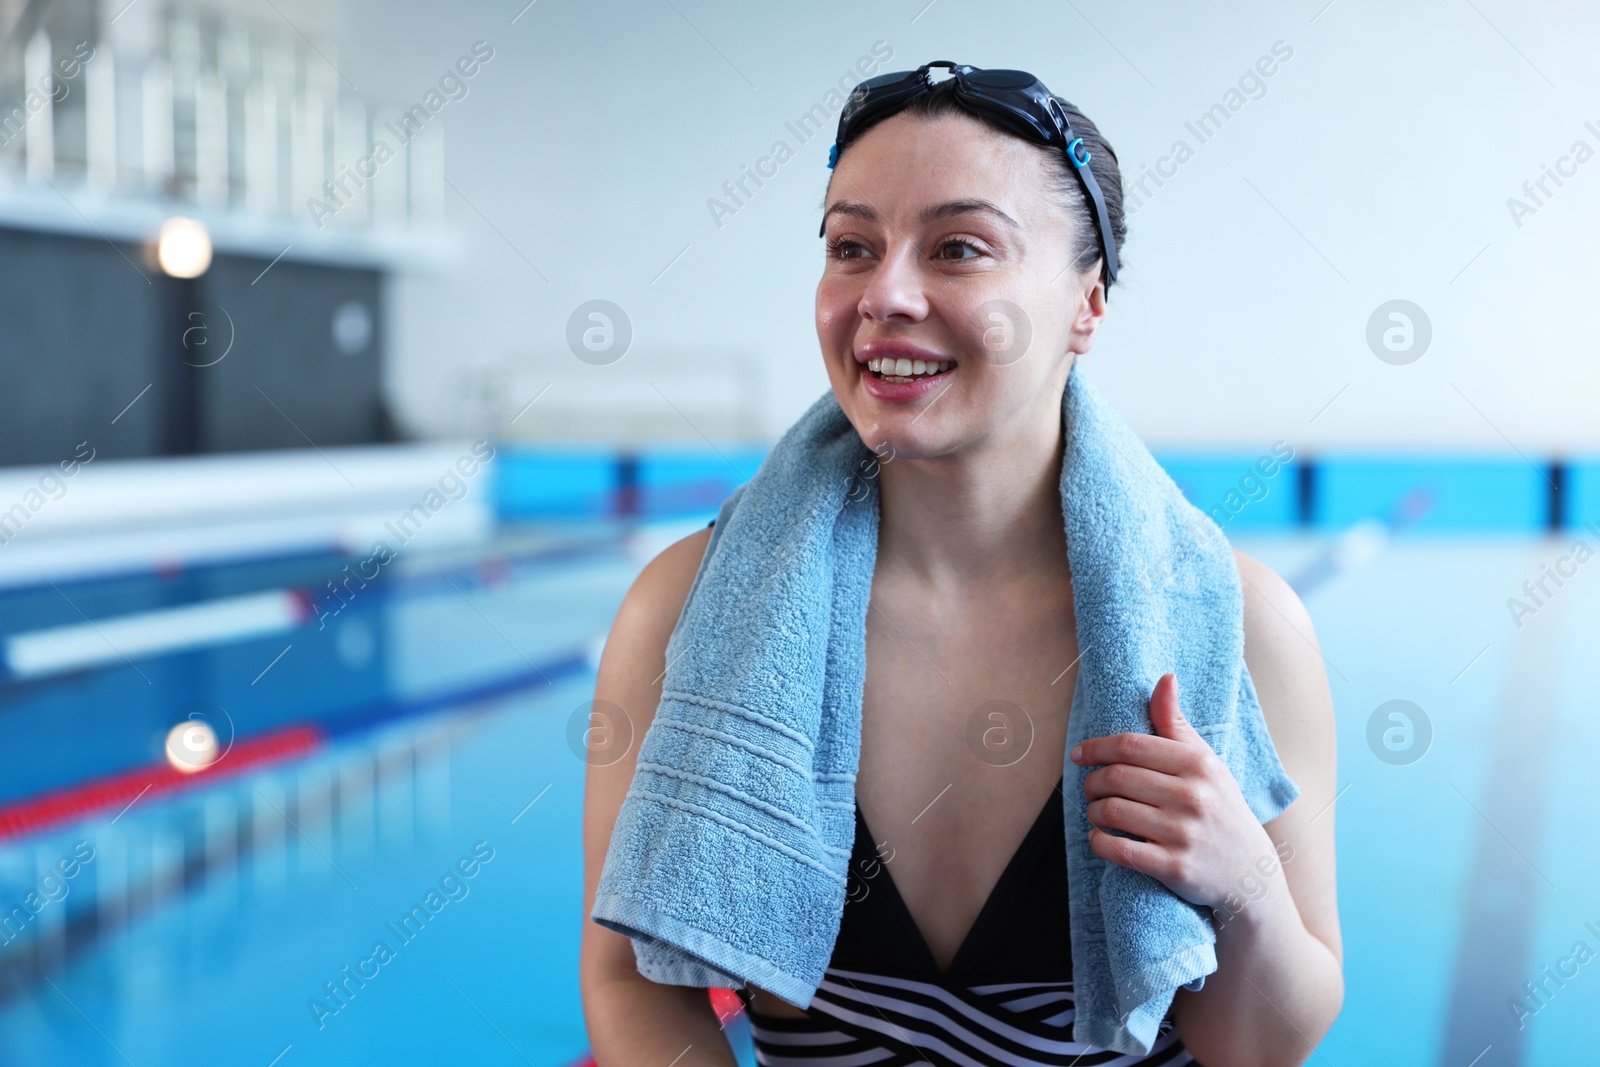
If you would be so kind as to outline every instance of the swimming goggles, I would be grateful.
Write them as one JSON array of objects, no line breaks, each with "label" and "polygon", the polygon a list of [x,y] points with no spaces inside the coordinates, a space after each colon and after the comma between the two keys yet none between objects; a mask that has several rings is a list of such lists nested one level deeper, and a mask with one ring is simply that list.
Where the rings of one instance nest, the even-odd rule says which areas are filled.
[{"label": "swimming goggles", "polygon": [[[1097,215],[1099,244],[1104,260],[1108,286],[1118,275],[1118,260],[1108,212],[1099,185],[1087,164],[1092,156],[1047,88],[1030,72],[1003,69],[988,70],[936,60],[914,70],[890,73],[868,79],[853,90],[841,112],[836,139],[830,151],[828,166],[831,170],[838,161],[840,148],[870,125],[897,112],[936,87],[928,71],[936,66],[947,69],[955,83],[954,98],[962,108],[1034,143],[1061,148],[1084,187]],[[825,220],[818,236],[825,234]]]}]

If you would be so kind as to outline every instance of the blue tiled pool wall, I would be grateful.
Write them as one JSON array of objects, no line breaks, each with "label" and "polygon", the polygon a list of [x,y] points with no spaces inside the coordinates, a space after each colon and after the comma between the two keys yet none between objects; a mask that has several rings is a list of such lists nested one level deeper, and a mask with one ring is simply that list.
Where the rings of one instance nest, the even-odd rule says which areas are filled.
[{"label": "blue tiled pool wall", "polygon": [[[1587,522],[1600,523],[1600,456],[1520,458],[1496,455],[1335,453],[1299,456],[1281,442],[1257,452],[1154,451],[1154,455],[1191,502],[1211,516],[1225,532],[1338,531],[1370,518],[1423,533],[1520,533],[1581,528]],[[733,488],[753,477],[768,449],[760,446],[722,446],[715,450],[634,452],[530,449],[507,446],[498,447],[495,490],[498,515],[506,521],[617,518],[663,518],[713,511]]]}]

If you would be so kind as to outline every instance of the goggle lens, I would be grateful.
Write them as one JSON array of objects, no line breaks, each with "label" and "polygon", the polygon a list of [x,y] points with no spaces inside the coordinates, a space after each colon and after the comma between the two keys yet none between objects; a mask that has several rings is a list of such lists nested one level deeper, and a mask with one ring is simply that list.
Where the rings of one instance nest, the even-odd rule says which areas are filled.
[{"label": "goggle lens", "polygon": [[1013,70],[973,70],[962,75],[967,85],[987,89],[1012,91],[1025,90],[1037,83],[1036,77],[1028,72]]}]

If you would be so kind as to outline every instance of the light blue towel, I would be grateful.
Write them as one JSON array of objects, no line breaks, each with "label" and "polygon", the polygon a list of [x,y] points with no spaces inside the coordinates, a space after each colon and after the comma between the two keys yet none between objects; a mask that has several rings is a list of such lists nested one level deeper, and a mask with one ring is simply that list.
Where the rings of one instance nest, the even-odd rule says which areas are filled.
[{"label": "light blue towel", "polygon": [[[639,971],[659,983],[709,987],[761,986],[798,1007],[808,1007],[829,962],[841,920],[854,828],[868,601],[876,556],[879,515],[878,464],[829,391],[783,435],[754,476],[724,501],[686,603],[669,641],[662,697],[611,838],[590,917],[632,939]],[[1241,582],[1229,544],[1211,519],[1188,502],[1144,445],[1083,374],[1077,362],[1062,398],[1066,443],[1061,485],[1085,702],[1070,718],[1067,748],[1088,737],[1152,730],[1147,704],[1161,674],[1176,673],[1184,714],[1233,771],[1254,814],[1264,824],[1299,796],[1272,746],[1243,657]],[[1064,759],[1069,918],[1076,1008],[1073,1040],[1126,1053],[1146,1054],[1178,986],[1198,988],[1217,965],[1209,914],[1144,874],[1103,861],[1088,847],[1082,768]]]}]

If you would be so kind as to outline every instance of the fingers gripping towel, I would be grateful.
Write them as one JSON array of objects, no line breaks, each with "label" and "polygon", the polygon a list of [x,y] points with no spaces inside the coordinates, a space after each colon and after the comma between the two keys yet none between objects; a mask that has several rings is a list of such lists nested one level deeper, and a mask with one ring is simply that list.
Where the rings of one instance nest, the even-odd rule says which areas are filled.
[{"label": "fingers gripping towel", "polygon": [[[829,962],[841,920],[853,834],[865,660],[865,625],[876,556],[879,513],[877,462],[829,391],[786,432],[753,476],[723,502],[687,600],[669,640],[662,695],[609,844],[590,917],[632,939],[639,971],[656,982],[705,987],[759,986],[799,1007],[808,1007]],[[1299,794],[1276,754],[1244,662],[1241,582],[1230,546],[1213,521],[1188,502],[1145,446],[1082,373],[1080,360],[1071,370],[1063,397],[1062,506],[1075,601],[1084,705],[1070,720],[1067,748],[1086,738],[1152,730],[1147,704],[1162,673],[1176,673],[1183,713],[1229,767],[1259,822],[1278,816]],[[1064,799],[1076,1041],[1126,1053],[1147,1053],[1178,987],[1198,988],[1217,965],[1211,917],[1148,875],[1101,860],[1088,846],[1082,769],[1063,758],[1070,786]]]}]

